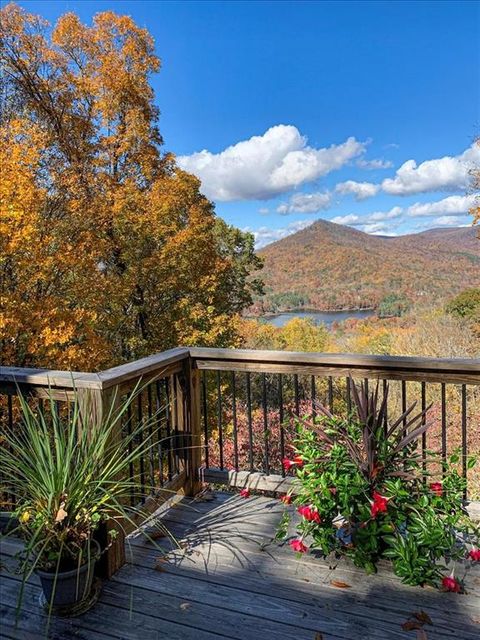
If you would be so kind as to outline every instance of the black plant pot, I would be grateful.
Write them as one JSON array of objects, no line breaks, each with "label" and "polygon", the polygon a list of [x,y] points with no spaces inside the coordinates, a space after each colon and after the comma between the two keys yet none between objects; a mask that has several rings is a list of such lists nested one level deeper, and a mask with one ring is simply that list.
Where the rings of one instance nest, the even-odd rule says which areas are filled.
[{"label": "black plant pot", "polygon": [[6,535],[15,529],[19,526],[19,522],[17,518],[13,517],[12,512],[8,512],[0,511],[0,534]]},{"label": "black plant pot", "polygon": [[41,604],[55,615],[77,615],[83,612],[95,602],[98,589],[94,587],[94,564],[100,556],[101,549],[97,541],[92,539],[91,542],[90,557],[89,561],[72,570],[60,572],[36,570],[36,574],[40,577],[43,593]]}]

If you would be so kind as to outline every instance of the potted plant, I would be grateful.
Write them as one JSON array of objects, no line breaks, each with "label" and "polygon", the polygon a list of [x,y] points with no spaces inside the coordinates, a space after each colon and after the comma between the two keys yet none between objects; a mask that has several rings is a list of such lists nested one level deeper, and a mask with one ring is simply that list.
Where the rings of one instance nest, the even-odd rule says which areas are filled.
[{"label": "potted plant", "polygon": [[[59,410],[52,398],[48,413],[32,405],[19,392],[22,426],[6,432],[0,455],[0,463],[4,476],[9,478],[9,490],[15,498],[16,507],[13,515],[19,524],[5,533],[23,538],[24,547],[19,557],[23,583],[18,600],[21,606],[24,585],[34,571],[39,576],[43,591],[43,601],[50,614],[69,615],[81,613],[95,602],[98,591],[94,582],[94,565],[103,552],[95,538],[100,527],[132,521],[139,510],[127,506],[132,493],[141,495],[138,479],[129,477],[129,470],[138,467],[138,460],[150,451],[156,431],[157,412],[145,423],[129,428],[129,434],[119,438],[114,437],[134,400],[142,390],[138,385],[122,404],[112,400],[112,408],[102,420],[95,421],[83,415],[77,398],[65,411]],[[110,544],[118,533],[116,527],[110,527],[108,533]]]},{"label": "potted plant", "polygon": [[[480,561],[479,525],[470,519],[463,503],[465,481],[456,468],[460,456],[454,452],[447,463],[435,452],[426,451],[429,460],[424,460],[419,449],[419,439],[429,428],[426,410],[415,415],[414,405],[393,421],[386,420],[388,389],[381,401],[377,389],[369,393],[363,384],[358,388],[350,378],[354,408],[350,415],[336,416],[323,407],[318,407],[318,419],[300,418],[294,458],[284,460],[285,468],[295,470],[297,495],[294,501],[301,519],[296,527],[297,535],[288,542],[296,553],[306,553],[311,549],[326,555],[346,556],[368,573],[376,572],[377,562],[382,559],[391,560],[394,572],[406,583],[412,585],[434,584],[446,590],[463,591],[463,581],[454,575],[455,564]],[[286,510],[277,537],[286,539],[291,513]],[[437,472],[432,478],[423,468],[426,463]],[[467,461],[469,469],[475,464],[472,458]]]}]

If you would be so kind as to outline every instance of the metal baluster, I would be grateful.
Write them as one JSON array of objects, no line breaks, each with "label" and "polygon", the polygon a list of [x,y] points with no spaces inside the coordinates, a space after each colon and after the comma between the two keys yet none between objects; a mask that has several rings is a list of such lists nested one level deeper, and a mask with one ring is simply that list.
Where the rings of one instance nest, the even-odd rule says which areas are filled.
[{"label": "metal baluster", "polygon": [[207,394],[206,371],[202,371],[202,380],[203,412],[204,430],[205,454],[205,464],[207,469],[209,466],[209,446],[208,423],[208,411],[207,404],[208,406]]},{"label": "metal baluster", "polygon": [[282,476],[285,477],[285,470],[283,466],[282,462],[285,457],[285,445],[284,420],[283,391],[283,378],[282,374],[279,374],[279,393],[278,397],[279,407],[279,417],[280,439],[280,447],[281,469]]},{"label": "metal baluster", "polygon": [[262,402],[264,430],[265,464],[264,470],[268,476],[270,472],[269,463],[269,447],[268,424],[267,399],[267,392],[266,375],[264,372],[262,375]]},{"label": "metal baluster", "polygon": [[233,370],[231,373],[232,397],[232,408],[233,430],[234,461],[234,466],[236,471],[240,470],[239,469],[238,448],[237,416],[236,399],[236,380],[235,373]]},{"label": "metal baluster", "polygon": [[251,388],[251,380],[250,373],[246,373],[246,382],[247,404],[248,432],[249,440],[249,459],[250,471],[253,472],[254,471],[253,450],[253,438],[252,415]]},{"label": "metal baluster", "polygon": [[223,436],[222,413],[222,401],[221,382],[221,378],[220,371],[217,371],[217,422],[219,437],[219,450],[220,468],[224,469],[223,450]]},{"label": "metal baluster", "polygon": [[[461,397],[462,415],[461,419],[462,457],[462,472],[463,476],[466,481],[468,476],[467,461],[467,454],[468,456],[467,447],[467,389],[465,384],[462,384],[461,389]],[[467,487],[465,487],[464,492],[464,498],[467,499]]]}]

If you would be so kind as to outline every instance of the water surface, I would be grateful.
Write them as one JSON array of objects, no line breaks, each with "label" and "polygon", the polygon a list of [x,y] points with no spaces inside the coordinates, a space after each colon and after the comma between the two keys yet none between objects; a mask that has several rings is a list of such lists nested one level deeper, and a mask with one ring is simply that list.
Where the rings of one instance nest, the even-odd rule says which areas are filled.
[{"label": "water surface", "polygon": [[313,320],[315,324],[323,323],[329,327],[335,322],[340,322],[344,320],[352,318],[362,319],[375,315],[375,310],[357,310],[355,311],[342,311],[330,312],[308,311],[296,311],[286,312],[269,316],[262,317],[261,320],[277,327],[282,327],[288,322],[294,318],[309,318]]}]

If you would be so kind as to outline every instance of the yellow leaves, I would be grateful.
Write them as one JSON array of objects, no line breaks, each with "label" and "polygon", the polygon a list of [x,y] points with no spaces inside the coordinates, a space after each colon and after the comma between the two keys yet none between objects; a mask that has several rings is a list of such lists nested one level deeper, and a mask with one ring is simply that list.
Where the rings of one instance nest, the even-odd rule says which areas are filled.
[{"label": "yellow leaves", "polygon": [[27,510],[26,509],[19,517],[19,521],[23,524],[24,524],[28,523],[31,518],[31,513]]}]

